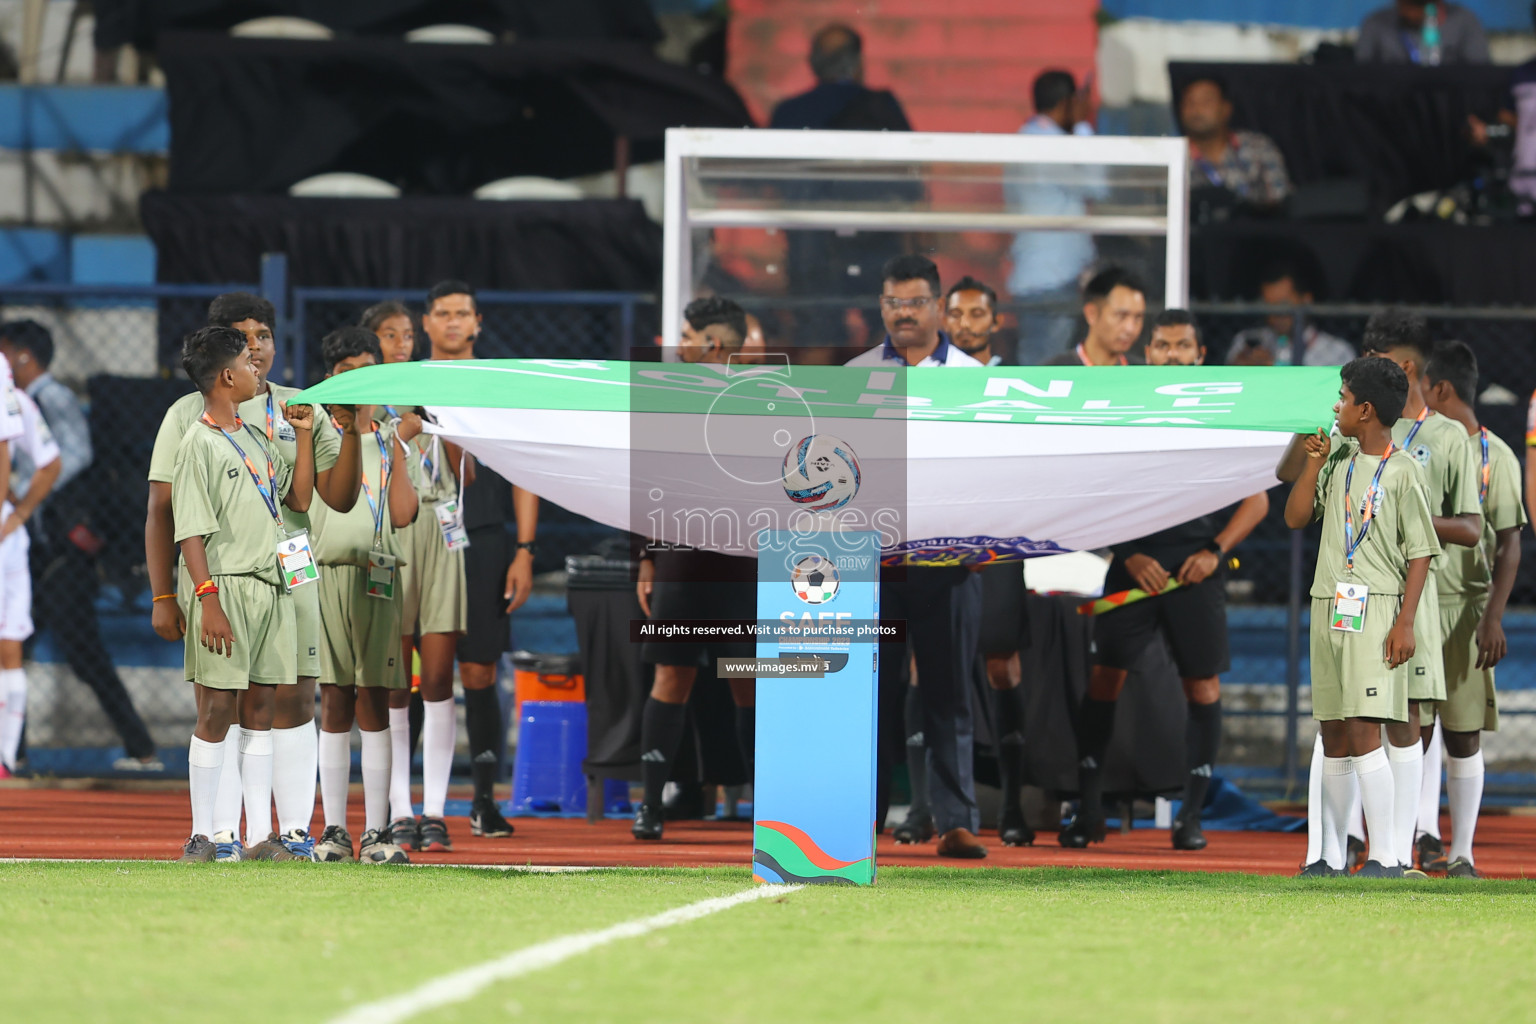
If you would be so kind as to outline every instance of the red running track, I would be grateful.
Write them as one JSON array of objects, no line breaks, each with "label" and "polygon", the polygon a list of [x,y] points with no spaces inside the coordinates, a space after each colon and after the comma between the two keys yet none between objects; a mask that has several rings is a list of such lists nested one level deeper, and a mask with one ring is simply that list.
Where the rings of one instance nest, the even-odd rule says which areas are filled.
[{"label": "red running track", "polygon": [[[187,832],[189,815],[184,787],[125,790],[52,789],[14,783],[0,785],[0,858],[174,859]],[[573,819],[514,819],[517,835],[504,839],[472,838],[466,818],[449,818],[455,849],[450,854],[412,854],[413,860],[425,863],[492,865],[682,867],[725,866],[750,868],[751,828],[747,822],[669,822],[664,842],[642,844],[630,838],[627,821],[608,820],[592,825]],[[1210,846],[1199,854],[1172,851],[1165,830],[1140,829],[1128,835],[1112,833],[1106,843],[1079,851],[1061,849],[1052,833],[1043,833],[1037,846],[1026,848],[1003,848],[992,831],[982,834],[990,856],[977,862],[937,858],[933,844],[897,847],[888,837],[879,842],[878,863],[887,866],[1031,867],[1068,866],[1156,870],[1218,871],[1286,875],[1297,872],[1305,849],[1305,834],[1207,832]],[[1536,816],[1486,814],[1479,823],[1476,852],[1479,869],[1489,878],[1523,878],[1536,873]],[[361,793],[354,787],[350,828],[355,839],[362,834]]]}]

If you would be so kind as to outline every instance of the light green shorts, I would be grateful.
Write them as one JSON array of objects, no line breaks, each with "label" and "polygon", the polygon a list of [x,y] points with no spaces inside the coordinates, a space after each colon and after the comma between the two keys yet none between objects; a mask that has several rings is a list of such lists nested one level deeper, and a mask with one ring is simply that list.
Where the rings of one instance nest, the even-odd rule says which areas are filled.
[{"label": "light green shorts", "polygon": [[214,576],[219,589],[219,604],[228,619],[235,642],[230,656],[213,653],[201,644],[203,600],[191,600],[184,646],[186,679],[211,688],[243,690],[251,683],[278,685],[296,683],[294,601],[283,588],[250,576]]},{"label": "light green shorts", "polygon": [[[320,613],[318,584],[312,583],[300,587],[291,593],[294,606],[296,645],[296,677],[317,678],[320,670]],[[185,564],[181,563],[178,568],[177,600],[184,618],[190,620],[193,586]]]},{"label": "light green shorts", "polygon": [[1478,647],[1476,641],[1476,629],[1486,605],[1486,598],[1469,596],[1443,599],[1440,608],[1441,629],[1444,641],[1443,660],[1447,694],[1444,700],[1421,709],[1421,721],[1427,725],[1436,713],[1447,731],[1466,733],[1498,730],[1498,710],[1494,670],[1477,668]]},{"label": "light green shorts", "polygon": [[319,677],[320,684],[406,689],[410,683],[401,658],[401,602],[398,595],[392,600],[367,597],[365,590],[367,572],[366,568],[350,565],[323,565],[319,585],[321,616],[322,656]]},{"label": "light green shorts", "polygon": [[1390,670],[1385,661],[1385,641],[1401,606],[1399,595],[1379,595],[1368,599],[1363,631],[1356,633],[1330,629],[1332,598],[1312,598],[1310,616],[1310,662],[1313,717],[1320,721],[1337,721],[1349,718],[1362,718],[1407,721],[1407,677],[1403,667]]},{"label": "light green shorts", "polygon": [[419,618],[420,634],[461,633],[467,629],[467,597],[464,566],[465,550],[447,551],[434,509],[424,500],[416,521],[397,534],[405,563],[399,569],[402,598],[401,632],[405,634],[415,633]]},{"label": "light green shorts", "polygon": [[1406,674],[1409,701],[1444,701],[1446,694],[1446,681],[1441,653],[1442,644],[1439,603],[1432,576],[1424,586],[1415,618],[1415,656],[1403,667]]}]

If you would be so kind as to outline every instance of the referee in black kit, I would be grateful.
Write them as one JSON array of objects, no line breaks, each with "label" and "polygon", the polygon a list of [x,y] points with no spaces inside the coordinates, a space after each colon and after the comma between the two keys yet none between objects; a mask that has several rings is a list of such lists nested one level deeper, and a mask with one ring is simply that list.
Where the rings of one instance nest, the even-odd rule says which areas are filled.
[{"label": "referee in black kit", "polygon": [[[1058,835],[1062,847],[1081,848],[1105,838],[1102,784],[1103,761],[1112,735],[1117,701],[1129,673],[1160,635],[1168,641],[1189,704],[1185,739],[1187,774],[1181,810],[1171,835],[1174,849],[1199,850],[1207,845],[1199,821],[1221,736],[1219,675],[1230,668],[1223,559],[1265,518],[1269,502],[1265,492],[1244,499],[1222,527],[1218,515],[1208,515],[1113,547],[1114,558],[1105,583],[1106,594],[1136,588],[1157,595],[1173,580],[1180,588],[1097,616],[1094,625],[1095,662],[1076,723],[1081,805],[1077,817]],[[1184,309],[1167,309],[1157,317],[1146,352],[1148,366],[1190,366],[1204,363],[1205,352],[1194,317]]]}]

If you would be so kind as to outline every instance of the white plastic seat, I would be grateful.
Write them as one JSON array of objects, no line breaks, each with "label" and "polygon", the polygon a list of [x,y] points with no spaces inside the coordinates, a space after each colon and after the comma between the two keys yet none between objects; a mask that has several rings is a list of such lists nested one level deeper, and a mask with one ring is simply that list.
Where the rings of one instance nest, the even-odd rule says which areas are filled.
[{"label": "white plastic seat", "polygon": [[488,200],[579,200],[585,197],[582,188],[573,182],[534,176],[516,176],[493,181],[479,187],[474,192],[474,198]]},{"label": "white plastic seat", "polygon": [[289,189],[289,195],[299,197],[362,198],[398,198],[402,192],[398,187],[386,181],[371,176],[349,172],[331,172],[310,177],[294,184]]},{"label": "white plastic seat", "polygon": [[420,27],[407,32],[404,37],[407,42],[418,43],[478,44],[493,44],[497,41],[495,35],[486,29],[474,26],[450,23]]},{"label": "white plastic seat", "polygon": [[328,40],[334,38],[334,32],[326,26],[308,19],[286,16],[268,16],[254,19],[240,23],[230,28],[230,35],[253,38],[266,38]]}]

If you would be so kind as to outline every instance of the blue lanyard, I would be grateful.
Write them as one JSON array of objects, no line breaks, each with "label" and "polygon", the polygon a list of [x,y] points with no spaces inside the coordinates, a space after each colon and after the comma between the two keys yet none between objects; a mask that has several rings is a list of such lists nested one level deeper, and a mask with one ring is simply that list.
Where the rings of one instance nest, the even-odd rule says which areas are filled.
[{"label": "blue lanyard", "polygon": [[1481,467],[1479,482],[1479,498],[1480,506],[1485,503],[1490,483],[1490,450],[1487,427],[1480,427]]},{"label": "blue lanyard", "polygon": [[1344,492],[1345,506],[1345,528],[1346,538],[1345,551],[1347,571],[1353,572],[1354,555],[1366,537],[1380,501],[1379,483],[1386,464],[1397,449],[1395,445],[1389,445],[1376,470],[1366,495],[1359,537],[1355,538],[1353,501],[1350,495],[1355,458],[1352,454],[1346,476]]},{"label": "blue lanyard", "polygon": [[1430,411],[1427,404],[1418,415],[1414,424],[1410,429],[1401,446],[1401,450],[1407,450],[1412,443],[1417,433],[1425,421]]},{"label": "blue lanyard", "polygon": [[[283,522],[274,497],[275,485],[275,470],[269,453],[267,459],[268,481],[264,483],[253,462],[230,434],[205,412],[202,417],[204,423],[217,429],[233,447],[244,463],[257,489],[277,524],[281,527]],[[237,426],[246,430],[259,440],[260,436],[237,416]]]}]

